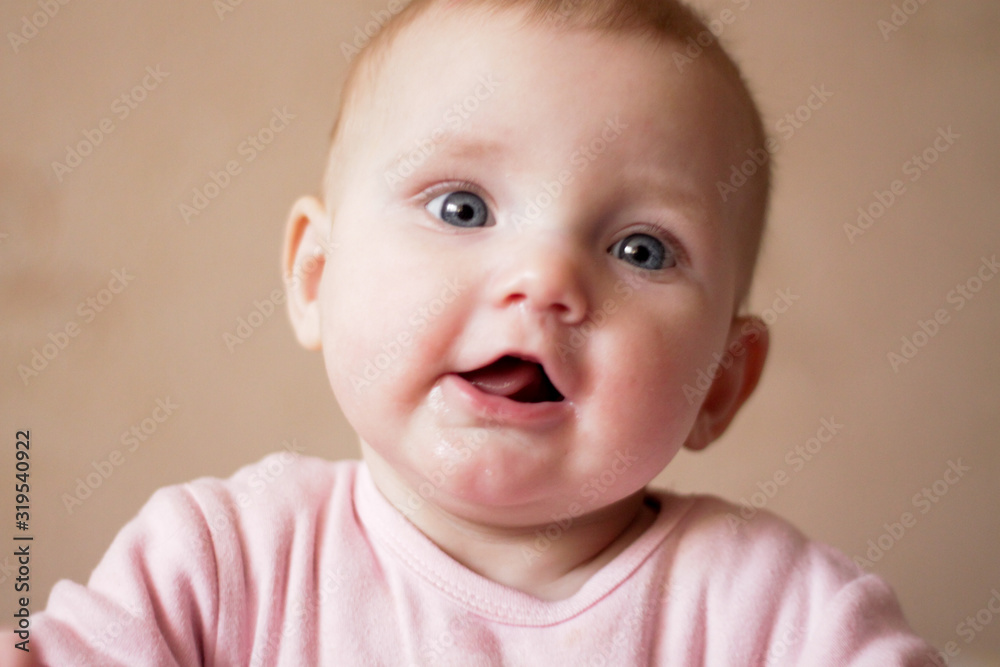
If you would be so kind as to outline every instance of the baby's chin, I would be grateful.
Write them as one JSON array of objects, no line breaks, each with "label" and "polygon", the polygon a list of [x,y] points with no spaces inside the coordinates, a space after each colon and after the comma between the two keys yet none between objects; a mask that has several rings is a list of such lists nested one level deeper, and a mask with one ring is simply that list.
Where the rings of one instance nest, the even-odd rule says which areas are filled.
[{"label": "baby's chin", "polygon": [[[479,439],[466,434],[460,439],[444,437],[424,442],[411,442],[406,446],[385,451],[380,446],[364,443],[363,451],[376,482],[383,493],[397,504],[401,501],[410,507],[431,505],[459,518],[480,523],[511,526],[551,521],[551,508],[569,504],[580,484],[559,484],[561,473],[557,461],[548,461],[537,453],[525,452],[530,443],[508,439],[479,429]],[[562,492],[559,487],[574,487],[572,491]]]}]

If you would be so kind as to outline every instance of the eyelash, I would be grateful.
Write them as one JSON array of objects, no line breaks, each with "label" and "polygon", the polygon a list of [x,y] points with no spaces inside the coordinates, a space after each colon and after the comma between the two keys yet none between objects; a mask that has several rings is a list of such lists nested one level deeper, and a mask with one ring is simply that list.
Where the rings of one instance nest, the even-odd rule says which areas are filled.
[{"label": "eyelash", "polygon": [[628,228],[625,232],[620,234],[618,238],[623,239],[634,234],[646,234],[660,240],[674,255],[678,266],[689,266],[689,256],[683,244],[670,232],[662,226],[657,224],[646,222],[642,222]]},{"label": "eyelash", "polygon": [[492,217],[494,206],[492,200],[483,192],[479,186],[472,182],[459,179],[454,180],[446,180],[425,190],[419,194],[417,198],[421,206],[425,206],[438,197],[444,194],[452,192],[469,192],[478,196],[486,203]]}]

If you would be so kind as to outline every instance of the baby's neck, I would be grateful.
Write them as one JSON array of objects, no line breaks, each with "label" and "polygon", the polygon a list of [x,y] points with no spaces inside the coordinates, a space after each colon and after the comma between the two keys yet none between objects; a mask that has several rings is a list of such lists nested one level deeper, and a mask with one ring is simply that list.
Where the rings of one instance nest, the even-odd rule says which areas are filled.
[{"label": "baby's neck", "polygon": [[375,484],[386,498],[430,539],[453,558],[484,577],[544,600],[555,601],[571,597],[598,571],[639,537],[655,520],[656,512],[644,503],[645,492],[641,491],[593,513],[574,519],[570,525],[561,528],[557,539],[541,538],[552,524],[509,527],[471,521],[454,515],[431,503],[424,503],[419,510],[405,509],[408,496],[396,483],[395,473],[378,456],[366,456]]},{"label": "baby's neck", "polygon": [[601,511],[602,516],[569,527],[554,540],[540,538],[552,524],[515,529],[502,529],[474,524],[448,515],[435,507],[413,522],[447,553],[470,569],[492,580],[545,600],[555,601],[570,598],[597,572],[636,539],[655,520],[655,513],[642,502],[643,495],[637,494]]}]

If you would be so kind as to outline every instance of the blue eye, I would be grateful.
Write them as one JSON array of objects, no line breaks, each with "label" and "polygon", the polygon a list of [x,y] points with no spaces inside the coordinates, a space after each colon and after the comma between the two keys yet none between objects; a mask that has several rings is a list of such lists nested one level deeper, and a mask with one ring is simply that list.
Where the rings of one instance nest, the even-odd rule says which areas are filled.
[{"label": "blue eye", "polygon": [[646,234],[638,233],[626,237],[614,244],[609,250],[615,257],[644,270],[656,271],[677,266],[677,260],[673,252],[667,249],[664,244],[654,237]]},{"label": "blue eye", "polygon": [[427,204],[426,209],[446,223],[458,227],[469,228],[486,226],[489,221],[489,210],[482,198],[470,192],[464,191],[448,192],[437,197]]}]

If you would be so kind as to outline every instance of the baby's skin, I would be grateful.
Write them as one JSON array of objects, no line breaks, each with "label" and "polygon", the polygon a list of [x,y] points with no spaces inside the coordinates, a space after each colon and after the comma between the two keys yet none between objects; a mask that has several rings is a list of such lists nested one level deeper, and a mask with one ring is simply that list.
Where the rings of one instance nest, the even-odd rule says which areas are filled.
[{"label": "baby's skin", "polygon": [[[381,493],[437,545],[473,571],[545,600],[565,599],[641,534],[656,515],[643,501],[645,488],[684,446],[700,450],[722,433],[756,385],[767,353],[767,330],[759,320],[737,314],[748,285],[759,222],[752,214],[755,184],[722,199],[716,187],[753,144],[751,113],[731,75],[706,56],[678,69],[673,56],[682,46],[626,35],[525,23],[517,12],[448,11],[431,7],[400,34],[362,96],[332,158],[323,199],[304,197],[295,204],[288,221],[284,262],[291,318],[300,343],[321,350],[336,399],[361,438],[363,456]],[[714,385],[696,401],[683,391],[704,369],[713,368]],[[538,533],[559,520],[561,535],[543,550],[533,548]],[[728,350],[729,365],[715,363]]]}]

